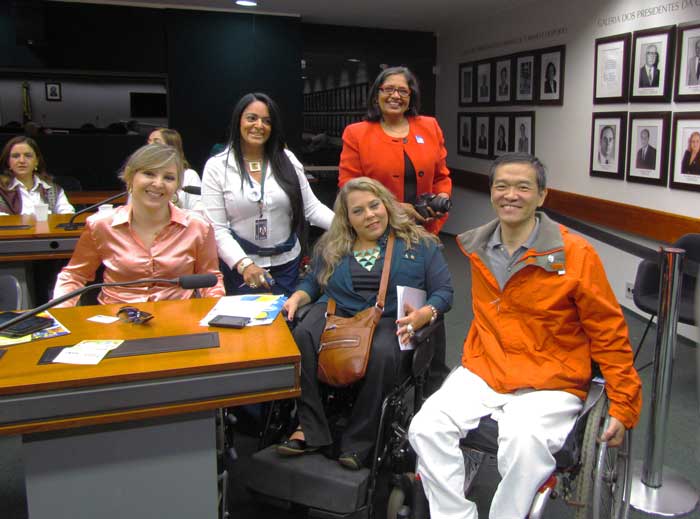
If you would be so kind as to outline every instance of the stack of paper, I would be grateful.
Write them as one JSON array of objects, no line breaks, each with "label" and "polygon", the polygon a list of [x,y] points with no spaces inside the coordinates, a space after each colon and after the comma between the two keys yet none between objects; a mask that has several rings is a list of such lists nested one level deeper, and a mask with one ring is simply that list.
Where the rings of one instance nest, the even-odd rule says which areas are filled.
[{"label": "stack of paper", "polygon": [[253,326],[271,324],[280,312],[284,303],[288,299],[282,295],[262,294],[260,295],[250,295],[230,296],[222,297],[212,309],[200,322],[200,326],[208,326],[208,322],[215,317],[219,315],[245,317],[251,318],[249,322],[246,326]]}]

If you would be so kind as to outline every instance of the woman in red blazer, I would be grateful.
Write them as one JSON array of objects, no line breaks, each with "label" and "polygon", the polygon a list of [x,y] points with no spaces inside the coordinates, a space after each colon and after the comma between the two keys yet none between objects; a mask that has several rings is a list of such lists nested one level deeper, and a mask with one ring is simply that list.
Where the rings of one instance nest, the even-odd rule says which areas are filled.
[{"label": "woman in red blazer", "polygon": [[367,114],[364,121],[347,126],[343,134],[343,147],[340,159],[339,188],[354,177],[366,176],[380,181],[397,197],[408,214],[436,235],[447,218],[446,214],[430,212],[433,216],[424,219],[412,205],[421,194],[430,193],[449,198],[452,186],[446,162],[446,150],[442,131],[435,118],[418,115],[420,104],[420,93],[417,81],[412,72],[406,67],[393,67],[382,70],[369,91]]}]

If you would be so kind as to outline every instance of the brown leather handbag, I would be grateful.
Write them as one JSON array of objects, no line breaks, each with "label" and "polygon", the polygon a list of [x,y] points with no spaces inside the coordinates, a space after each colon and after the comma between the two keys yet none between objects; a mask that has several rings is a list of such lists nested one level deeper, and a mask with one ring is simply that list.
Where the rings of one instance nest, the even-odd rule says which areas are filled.
[{"label": "brown leather handbag", "polygon": [[345,318],[335,315],[336,305],[334,299],[329,299],[327,306],[325,327],[320,339],[317,376],[320,381],[328,385],[340,387],[349,385],[363,378],[365,374],[370,352],[374,332],[383,312],[391,262],[394,240],[394,234],[389,233],[380,286],[375,306],[366,309],[349,318]]}]

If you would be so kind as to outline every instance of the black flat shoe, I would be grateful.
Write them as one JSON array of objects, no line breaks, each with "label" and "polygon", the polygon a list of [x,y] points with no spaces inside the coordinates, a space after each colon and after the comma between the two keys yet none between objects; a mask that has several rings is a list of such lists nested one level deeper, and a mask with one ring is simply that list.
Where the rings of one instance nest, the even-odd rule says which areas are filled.
[{"label": "black flat shoe", "polygon": [[358,454],[353,452],[341,455],[338,459],[339,464],[343,467],[349,470],[357,471],[362,469],[362,463]]},{"label": "black flat shoe", "polygon": [[287,439],[277,445],[276,450],[278,455],[287,457],[303,455],[309,453],[315,452],[320,448],[316,447],[308,446],[305,440],[297,439]]}]

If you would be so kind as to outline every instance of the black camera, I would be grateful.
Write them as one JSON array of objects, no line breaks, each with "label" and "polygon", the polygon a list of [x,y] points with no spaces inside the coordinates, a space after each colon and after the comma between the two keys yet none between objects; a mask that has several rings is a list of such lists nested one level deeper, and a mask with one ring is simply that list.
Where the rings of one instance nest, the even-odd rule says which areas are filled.
[{"label": "black camera", "polygon": [[426,193],[419,195],[413,205],[417,212],[424,218],[430,218],[431,216],[427,209],[428,207],[437,213],[447,213],[451,209],[452,201],[448,198],[436,195],[432,193]]}]

